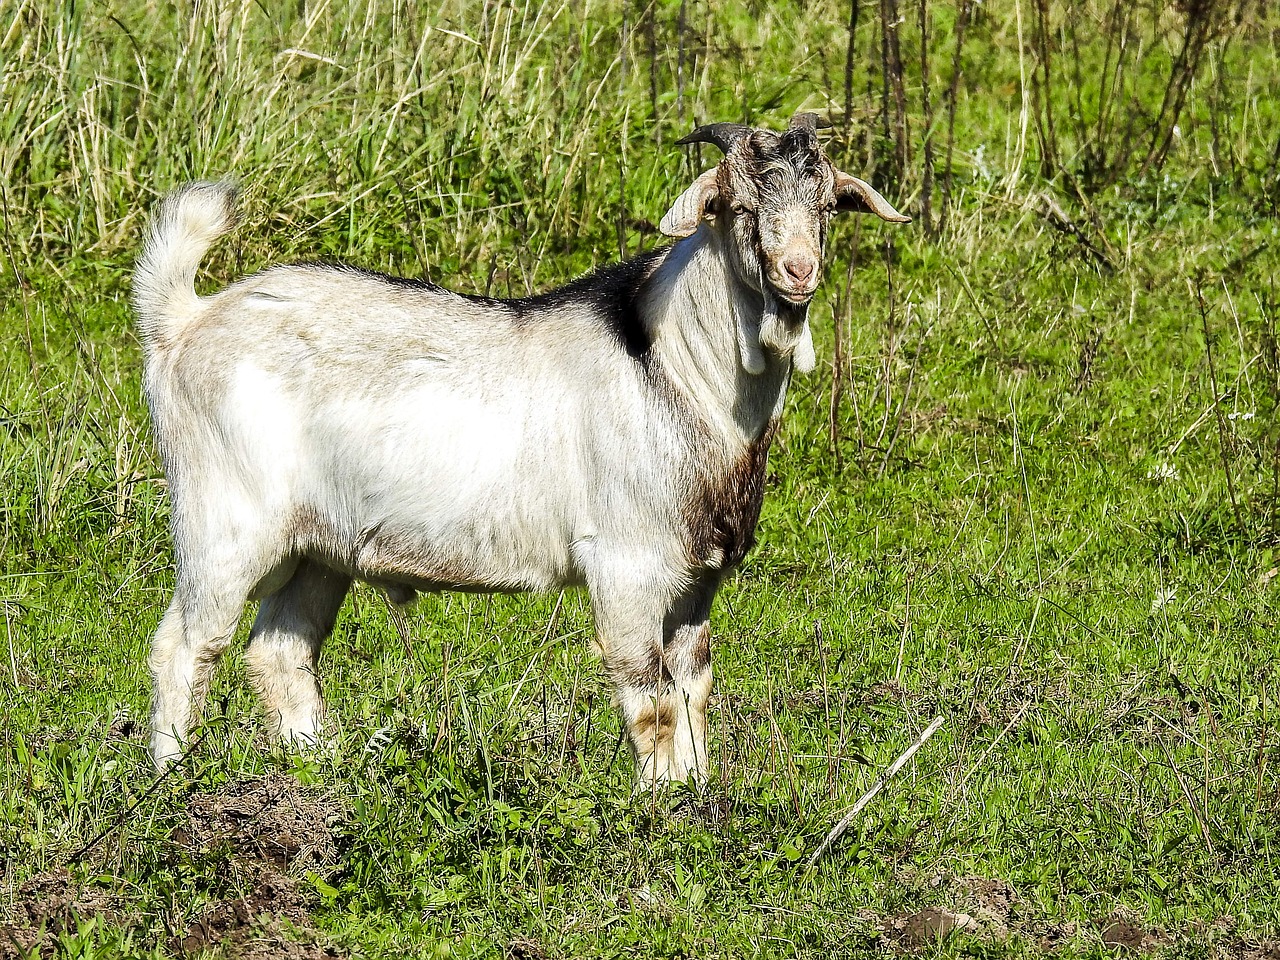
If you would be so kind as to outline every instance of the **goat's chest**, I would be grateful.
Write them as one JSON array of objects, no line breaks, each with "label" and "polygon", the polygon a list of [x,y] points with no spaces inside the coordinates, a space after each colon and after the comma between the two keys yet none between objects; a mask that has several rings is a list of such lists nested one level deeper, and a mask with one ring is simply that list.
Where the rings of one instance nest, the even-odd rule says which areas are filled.
[{"label": "goat's chest", "polygon": [[764,497],[768,452],[777,427],[775,420],[770,421],[762,435],[747,446],[739,456],[725,463],[701,466],[689,492],[683,512],[688,532],[688,551],[690,560],[695,567],[728,570],[737,566],[754,545],[756,529]]}]

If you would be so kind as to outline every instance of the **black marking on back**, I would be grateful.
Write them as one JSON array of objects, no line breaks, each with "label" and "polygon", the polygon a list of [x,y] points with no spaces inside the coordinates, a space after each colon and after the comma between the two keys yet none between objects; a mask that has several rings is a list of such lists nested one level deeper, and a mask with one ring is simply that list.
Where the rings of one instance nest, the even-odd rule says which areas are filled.
[{"label": "black marking on back", "polygon": [[402,289],[452,296],[505,313],[518,323],[536,324],[542,315],[559,308],[581,303],[598,319],[628,355],[638,360],[646,357],[652,345],[652,339],[641,317],[639,299],[643,285],[669,251],[670,247],[662,247],[641,254],[627,261],[602,267],[551,291],[523,298],[501,299],[456,292],[422,279],[396,276],[342,263],[328,262],[309,262],[298,265],[307,268],[336,271],[381,282]]},{"label": "black marking on back", "polygon": [[386,284],[400,289],[459,297],[474,303],[499,308],[505,308],[515,301],[459,293],[422,278],[399,276],[341,262],[324,260],[299,263],[300,267],[338,272]]},{"label": "black marking on back", "polygon": [[540,295],[507,302],[519,310],[522,319],[535,322],[540,312],[577,303],[587,305],[630,356],[637,359],[644,357],[652,347],[652,339],[640,313],[639,298],[644,284],[670,249],[660,248],[639,255],[627,261],[602,267],[559,288]]}]

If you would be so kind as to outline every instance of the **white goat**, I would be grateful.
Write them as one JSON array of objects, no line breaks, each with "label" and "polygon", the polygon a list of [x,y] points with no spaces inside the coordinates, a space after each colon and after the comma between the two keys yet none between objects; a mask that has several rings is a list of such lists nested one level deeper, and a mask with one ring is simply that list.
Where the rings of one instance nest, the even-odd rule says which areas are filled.
[{"label": "white goat", "polygon": [[641,781],[706,777],[705,709],[711,686],[709,612],[718,585],[751,548],[763,493],[767,454],[794,365],[804,372],[815,363],[806,310],[818,282],[829,217],[836,210],[865,210],[897,223],[908,221],[867,184],[836,170],[820,151],[814,115],[802,114],[781,134],[726,123],[702,127],[680,142],[714,142],[726,157],[680,195],[662,221],[662,231],[680,241],[527,300],[493,301],[343,266],[305,265],[270,268],[207,298],[194,294],[194,273],[211,243],[234,225],[234,188],[197,182],[170,194],[154,217],[135,276],[134,297],[145,354],[145,389],[169,486],[178,583],[149,655],[155,686],[152,750],[160,768],[178,756],[248,599],[261,599],[246,657],[271,725],[286,740],[316,741],[324,710],[316,674],[318,657],[353,578],[383,586],[399,602],[420,590],[523,591],[585,585],[590,593],[603,660],[614,683]]}]

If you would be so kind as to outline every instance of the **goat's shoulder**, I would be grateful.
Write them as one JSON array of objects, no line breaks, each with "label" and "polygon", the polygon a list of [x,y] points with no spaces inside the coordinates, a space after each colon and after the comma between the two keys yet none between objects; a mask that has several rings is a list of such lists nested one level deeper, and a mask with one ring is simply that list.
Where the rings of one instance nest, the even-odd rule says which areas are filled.
[{"label": "goat's shoulder", "polygon": [[508,301],[515,309],[520,322],[533,324],[571,312],[581,314],[587,322],[604,330],[632,357],[638,359],[646,356],[652,344],[652,336],[644,317],[642,296],[645,285],[668,255],[670,247],[659,247],[621,262],[601,267],[551,291],[523,299]]}]

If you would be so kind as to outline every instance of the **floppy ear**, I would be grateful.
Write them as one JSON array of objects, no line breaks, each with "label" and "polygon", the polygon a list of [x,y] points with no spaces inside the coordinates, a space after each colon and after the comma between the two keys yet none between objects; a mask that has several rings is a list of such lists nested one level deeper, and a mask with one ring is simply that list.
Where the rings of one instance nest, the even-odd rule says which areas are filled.
[{"label": "floppy ear", "polygon": [[835,174],[835,190],[837,201],[837,211],[843,211],[872,213],[887,221],[899,223],[910,223],[911,218],[900,213],[881,195],[866,182],[837,170]]},{"label": "floppy ear", "polygon": [[718,195],[717,176],[717,167],[700,175],[676,200],[661,220],[660,229],[664,235],[674,238],[685,238],[696,232],[702,219],[711,212],[711,207]]}]

